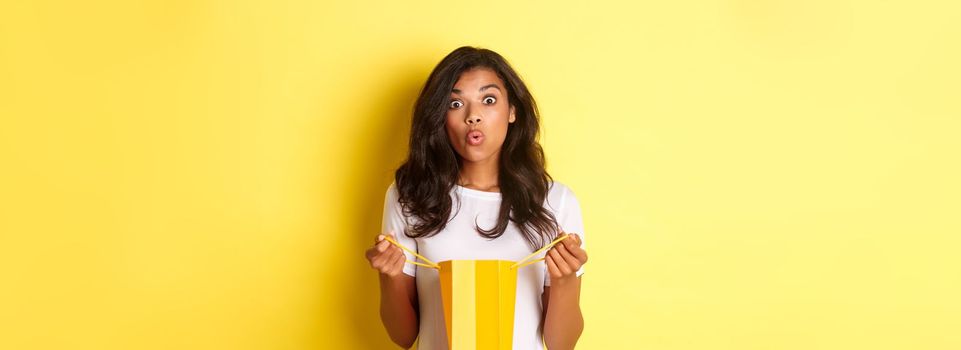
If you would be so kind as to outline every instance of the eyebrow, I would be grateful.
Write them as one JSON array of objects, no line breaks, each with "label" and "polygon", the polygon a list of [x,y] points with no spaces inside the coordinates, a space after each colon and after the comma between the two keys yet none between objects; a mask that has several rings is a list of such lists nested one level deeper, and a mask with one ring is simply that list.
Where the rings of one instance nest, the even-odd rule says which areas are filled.
[{"label": "eyebrow", "polygon": [[[495,88],[499,90],[501,90],[499,86],[495,83],[494,83],[483,86],[477,91],[483,91],[486,89],[491,88]],[[461,90],[455,88],[451,90],[453,93],[460,94],[461,92]]]}]

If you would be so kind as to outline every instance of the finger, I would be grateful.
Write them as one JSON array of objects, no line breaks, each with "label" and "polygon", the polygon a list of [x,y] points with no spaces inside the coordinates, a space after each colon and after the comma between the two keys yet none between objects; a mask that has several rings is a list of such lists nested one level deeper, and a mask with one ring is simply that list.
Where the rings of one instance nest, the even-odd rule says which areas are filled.
[{"label": "finger", "polygon": [[548,273],[553,277],[557,277],[561,276],[560,271],[556,264],[554,262],[552,257],[548,255],[545,259],[545,261],[548,267]]},{"label": "finger", "polygon": [[378,253],[376,249],[375,248],[371,248],[365,251],[365,258],[370,262],[372,262],[373,259],[377,254]]},{"label": "finger", "polygon": [[381,264],[384,264],[388,262],[398,253],[393,249],[387,249],[383,251],[378,250],[373,259]]},{"label": "finger", "polygon": [[397,249],[396,254],[396,259],[403,261],[406,260],[407,257],[405,253],[399,249]]},{"label": "finger", "polygon": [[580,268],[581,262],[572,254],[568,250],[566,246],[561,246],[559,250],[560,254],[568,266],[574,271]]},{"label": "finger", "polygon": [[402,270],[405,264],[406,256],[403,254],[399,254],[391,260],[391,262],[388,266],[388,272],[397,272]]},{"label": "finger", "polygon": [[386,273],[390,271],[393,262],[396,258],[396,256],[390,255],[383,255],[379,257],[378,256],[375,269],[382,273]]},{"label": "finger", "polygon": [[389,241],[385,240],[380,240],[375,246],[378,252],[383,252],[391,245]]},{"label": "finger", "polygon": [[562,274],[569,274],[571,269],[560,255],[560,253],[555,249],[550,249],[549,254],[553,259],[554,263]]},{"label": "finger", "polygon": [[570,253],[582,264],[586,263],[588,259],[588,255],[584,249],[579,247],[580,246],[576,246],[568,250],[569,254]]},{"label": "finger", "polygon": [[374,253],[374,255],[369,258],[370,266],[375,269],[379,270],[381,265],[382,265],[382,256],[379,254]]},{"label": "finger", "polygon": [[573,233],[569,233],[570,238],[566,239],[565,243],[568,247],[579,246],[581,245],[581,241],[579,235]]},{"label": "finger", "polygon": [[578,242],[575,241],[576,235],[569,233],[565,233],[566,238],[561,242],[560,243],[566,246],[570,247]]},{"label": "finger", "polygon": [[386,256],[386,258],[385,256],[387,262],[391,262],[399,256],[403,256],[404,255],[402,251],[398,248],[392,246],[385,252]]},{"label": "finger", "polygon": [[380,234],[375,237],[375,243],[377,243],[383,241],[386,237],[394,238],[394,230],[391,230],[386,233]]},{"label": "finger", "polygon": [[573,237],[577,237],[576,235],[572,235],[572,238],[567,240],[568,243],[564,245],[566,252],[572,255],[579,260],[583,262],[582,257],[586,258],[586,254],[580,246],[578,242],[575,242]]}]

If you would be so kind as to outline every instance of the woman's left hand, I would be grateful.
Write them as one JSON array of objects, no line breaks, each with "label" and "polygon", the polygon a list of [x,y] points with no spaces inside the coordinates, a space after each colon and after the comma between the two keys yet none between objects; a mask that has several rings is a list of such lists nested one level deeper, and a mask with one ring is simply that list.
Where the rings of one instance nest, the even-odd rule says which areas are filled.
[{"label": "woman's left hand", "polygon": [[570,236],[553,246],[548,252],[545,257],[545,262],[548,268],[548,272],[552,281],[561,281],[576,278],[576,272],[586,263],[588,259],[586,251],[581,248],[581,240],[577,234],[568,234],[563,232],[560,234]]}]

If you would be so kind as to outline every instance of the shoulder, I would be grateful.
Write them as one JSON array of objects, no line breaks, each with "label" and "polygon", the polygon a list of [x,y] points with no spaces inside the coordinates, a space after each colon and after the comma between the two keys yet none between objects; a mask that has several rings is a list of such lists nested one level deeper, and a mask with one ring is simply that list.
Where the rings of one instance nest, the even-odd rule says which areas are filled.
[{"label": "shoulder", "polygon": [[385,203],[395,204],[399,202],[399,192],[395,182],[392,182],[387,188],[385,194]]},{"label": "shoulder", "polygon": [[554,181],[550,183],[549,196],[556,196],[569,198],[570,197],[574,197],[574,192],[572,188],[560,182]]},{"label": "shoulder", "polygon": [[574,193],[570,187],[560,182],[554,181],[550,183],[547,199],[547,205],[556,212],[563,210],[568,205],[566,204],[576,200]]},{"label": "shoulder", "polygon": [[551,181],[549,185],[549,195],[564,195],[573,191],[567,186],[563,183],[555,181]]}]

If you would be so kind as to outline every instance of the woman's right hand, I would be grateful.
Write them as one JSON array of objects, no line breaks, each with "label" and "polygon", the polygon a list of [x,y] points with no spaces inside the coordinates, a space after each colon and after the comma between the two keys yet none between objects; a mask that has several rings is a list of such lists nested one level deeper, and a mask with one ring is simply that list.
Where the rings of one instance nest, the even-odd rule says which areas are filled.
[{"label": "woman's right hand", "polygon": [[366,251],[365,255],[372,268],[378,271],[379,273],[388,277],[395,277],[403,273],[403,269],[406,260],[406,256],[402,250],[385,239],[385,237],[389,237],[394,238],[394,232],[392,231],[385,235],[378,235],[375,239],[375,244]]}]

